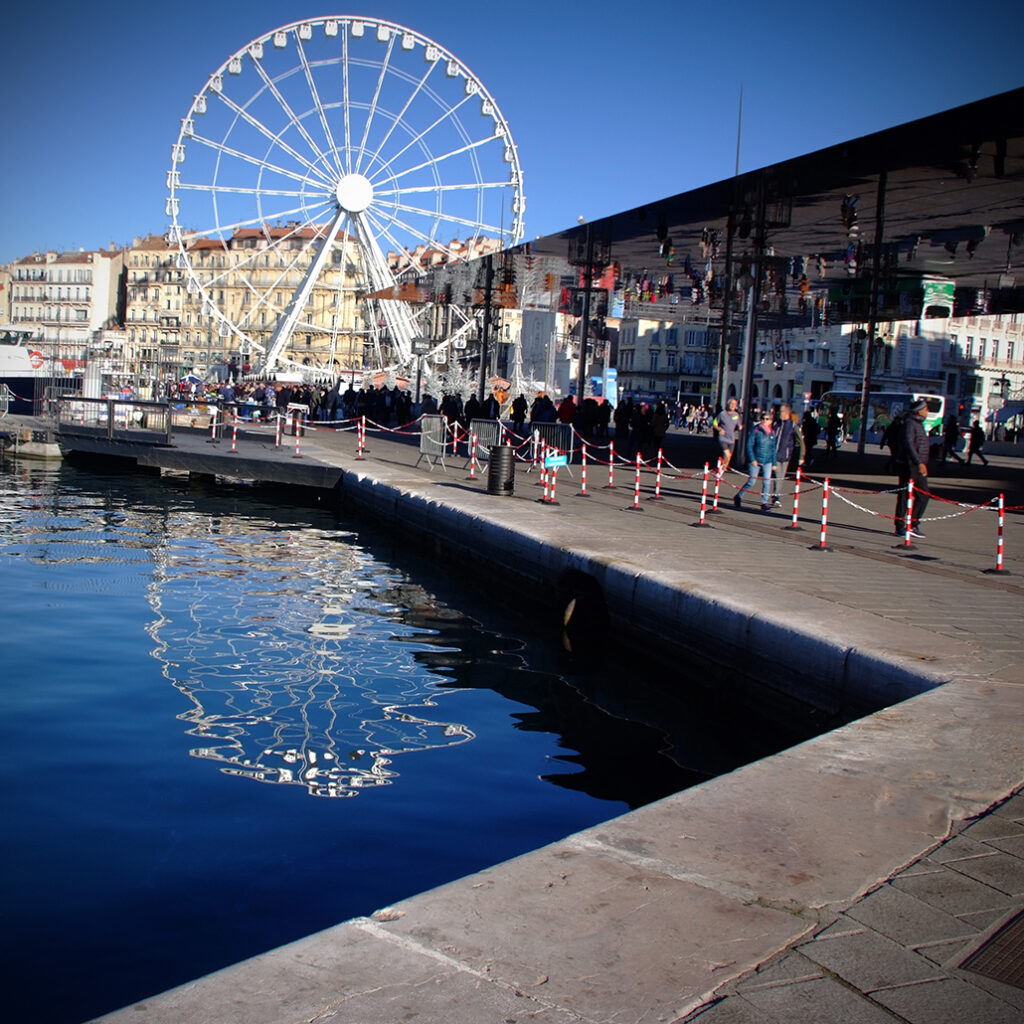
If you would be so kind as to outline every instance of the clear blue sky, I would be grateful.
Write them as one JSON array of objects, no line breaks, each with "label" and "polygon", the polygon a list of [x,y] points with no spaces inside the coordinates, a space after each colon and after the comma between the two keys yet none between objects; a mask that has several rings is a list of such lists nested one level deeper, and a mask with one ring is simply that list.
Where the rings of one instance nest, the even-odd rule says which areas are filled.
[{"label": "clear blue sky", "polygon": [[492,93],[512,129],[524,171],[527,238],[728,177],[735,167],[739,86],[744,90],[741,169],[750,169],[1016,87],[1024,85],[1024,22],[1018,0],[900,0],[779,4],[744,0],[698,3],[664,0],[630,3],[523,0],[494,4],[456,0],[390,0],[349,5],[261,0],[176,0],[170,5],[106,0],[93,4],[56,0],[50,3],[17,3],[5,16],[0,42],[5,143],[0,168],[0,263],[45,249],[97,248],[165,229],[165,174],[181,118],[211,72],[250,39],[305,16],[365,15],[403,24],[439,42],[469,67]]}]

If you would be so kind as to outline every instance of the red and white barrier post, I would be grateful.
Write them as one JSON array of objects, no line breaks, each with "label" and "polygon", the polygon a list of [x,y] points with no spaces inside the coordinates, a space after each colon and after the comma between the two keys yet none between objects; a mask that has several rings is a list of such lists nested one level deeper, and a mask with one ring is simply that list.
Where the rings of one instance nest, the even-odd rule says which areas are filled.
[{"label": "red and white barrier post", "polygon": [[799,525],[798,516],[799,498],[802,475],[801,467],[797,466],[796,470],[794,495],[793,504],[792,521],[789,528],[796,530],[802,529]]},{"label": "red and white barrier post", "polygon": [[365,425],[366,419],[364,413],[360,418],[357,424],[357,449],[356,460],[364,460],[365,438]]},{"label": "red and white barrier post", "polygon": [[609,447],[609,475],[607,487],[608,489],[614,488],[614,467],[615,457],[614,442],[610,440]]},{"label": "red and white barrier post", "polygon": [[912,478],[908,483],[904,539],[904,547],[911,547],[911,542],[912,519],[914,500],[914,484]]},{"label": "red and white barrier post", "polygon": [[823,485],[823,491],[820,534],[819,545],[817,550],[827,550],[826,544],[828,506],[828,501],[830,486],[830,480],[826,478]]},{"label": "red and white barrier post", "polygon": [[276,419],[275,443],[275,447],[280,447],[281,443],[282,425],[282,419],[279,412]]},{"label": "red and white barrier post", "polygon": [[717,462],[715,477],[715,485],[713,499],[712,510],[717,512],[719,508],[720,488],[723,470],[721,457]]},{"label": "red and white barrier post", "polygon": [[217,416],[218,411],[216,406],[211,407],[211,433],[210,442],[216,442]]},{"label": "red and white barrier post", "polygon": [[657,458],[657,463],[655,489],[655,494],[648,499],[650,500],[663,500],[660,492],[662,475],[663,453],[663,449],[659,448]]},{"label": "red and white barrier post", "polygon": [[295,451],[294,458],[301,458],[300,449],[300,441],[302,433],[298,420],[295,420]]},{"label": "red and white barrier post", "polygon": [[477,452],[477,435],[475,431],[471,433],[470,473],[469,479],[476,479]]},{"label": "red and white barrier post", "polygon": [[581,473],[581,489],[577,496],[588,497],[587,488],[587,446],[584,442],[581,447],[582,464]]},{"label": "red and white barrier post", "polygon": [[707,498],[709,471],[709,464],[705,462],[703,473],[701,503],[699,525],[705,525],[707,506]]},{"label": "red and white barrier post", "polygon": [[1003,557],[1004,549],[1003,545],[1004,517],[1004,494],[1000,493],[998,499],[998,532],[997,547],[996,572],[1003,572]]},{"label": "red and white barrier post", "polygon": [[641,453],[637,451],[635,465],[635,476],[634,497],[633,504],[629,510],[634,511],[643,511],[640,505],[641,457]]},{"label": "red and white barrier post", "polygon": [[238,416],[236,411],[233,416],[232,433],[232,440],[230,452],[233,453],[237,453]]}]

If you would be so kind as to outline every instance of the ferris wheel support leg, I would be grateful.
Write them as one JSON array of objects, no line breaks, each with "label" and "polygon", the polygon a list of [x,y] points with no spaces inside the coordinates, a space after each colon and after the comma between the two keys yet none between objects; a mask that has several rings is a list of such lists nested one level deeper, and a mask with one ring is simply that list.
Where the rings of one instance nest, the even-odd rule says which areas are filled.
[{"label": "ferris wheel support leg", "polygon": [[340,208],[325,237],[320,250],[312,261],[301,283],[290,301],[285,314],[277,324],[268,346],[264,363],[264,372],[268,373],[273,369],[290,339],[300,316],[303,311],[330,253],[341,226],[348,212]]}]

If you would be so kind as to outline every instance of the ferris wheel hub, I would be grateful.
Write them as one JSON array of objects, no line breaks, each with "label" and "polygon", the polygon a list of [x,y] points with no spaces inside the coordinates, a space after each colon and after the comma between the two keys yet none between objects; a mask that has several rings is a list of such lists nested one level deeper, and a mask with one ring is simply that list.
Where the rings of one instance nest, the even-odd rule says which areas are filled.
[{"label": "ferris wheel hub", "polygon": [[374,193],[372,184],[364,175],[356,173],[348,173],[338,181],[335,192],[337,200],[342,209],[350,213],[358,213],[366,209],[372,201]]}]

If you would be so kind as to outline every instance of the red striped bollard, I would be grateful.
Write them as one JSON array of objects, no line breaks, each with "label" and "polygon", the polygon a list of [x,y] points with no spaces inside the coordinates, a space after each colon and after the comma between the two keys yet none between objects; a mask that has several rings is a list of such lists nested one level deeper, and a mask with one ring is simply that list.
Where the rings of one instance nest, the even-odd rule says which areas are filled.
[{"label": "red striped bollard", "polygon": [[723,471],[721,457],[717,462],[715,477],[715,485],[713,498],[712,511],[716,512],[719,511],[720,488]]},{"label": "red striped bollard", "polygon": [[633,505],[627,510],[632,511],[644,511],[640,506],[639,500],[640,496],[641,462],[641,455],[637,451],[635,466],[635,477],[634,498]]},{"label": "red striped bollard", "polygon": [[584,442],[581,447],[582,464],[581,473],[581,489],[577,496],[588,497],[587,488],[587,446]]},{"label": "red striped bollard", "polygon": [[610,440],[609,447],[609,476],[607,488],[614,488],[614,465],[615,459],[614,442]]},{"label": "red striped bollard", "polygon": [[533,454],[532,455],[532,464],[534,468],[538,466],[538,462],[541,442],[540,441],[539,431],[534,430],[531,438]]},{"label": "red striped bollard", "polygon": [[911,547],[911,542],[912,518],[914,499],[914,485],[913,480],[909,480],[907,486],[907,499],[905,523],[904,538],[904,547]]},{"label": "red striped bollard", "polygon": [[365,438],[365,415],[362,415],[357,423],[357,449],[356,460],[364,460]]},{"label": "red striped bollard", "polygon": [[798,518],[799,496],[802,477],[801,467],[797,465],[795,480],[795,485],[793,505],[792,521],[788,528],[795,530],[803,529],[799,526]]},{"label": "red striped bollard", "polygon": [[210,441],[215,443],[217,440],[216,434],[217,422],[217,413],[218,411],[215,405],[211,410],[211,434]]},{"label": "red striped bollard", "polygon": [[1000,493],[998,500],[998,530],[996,572],[1003,572],[1003,555],[1004,551],[1003,544],[1004,518],[1004,494]]},{"label": "red striped bollard", "polygon": [[469,479],[476,479],[477,452],[477,435],[475,431],[471,433],[471,445],[470,470]]},{"label": "red striped bollard", "polygon": [[658,452],[657,461],[655,492],[648,500],[663,500],[660,492],[662,475],[663,453],[663,449],[659,448]]},{"label": "red striped bollard", "polygon": [[830,487],[830,480],[826,478],[823,485],[823,493],[819,546],[810,548],[811,550],[818,551],[826,551],[830,550],[826,546],[828,499]]},{"label": "red striped bollard", "polygon": [[281,443],[282,425],[282,419],[279,412],[276,419],[275,447],[280,447]]},{"label": "red striped bollard", "polygon": [[548,472],[546,464],[546,456],[547,448],[546,444],[542,444],[540,468],[540,483],[543,488],[542,497],[537,500],[541,503],[547,503],[549,495],[549,487]]},{"label": "red striped bollard", "polygon": [[233,453],[237,453],[237,443],[238,421],[238,416],[236,411],[233,416],[232,435],[232,440],[230,452]]},{"label": "red striped bollard", "polygon": [[704,526],[706,517],[707,505],[707,498],[709,471],[709,464],[706,462],[704,466],[703,475],[699,525]]},{"label": "red striped bollard", "polygon": [[300,441],[302,433],[301,428],[300,430],[298,419],[295,422],[295,451],[294,458],[301,458],[300,449]]},{"label": "red striped bollard", "polygon": [[453,459],[457,456],[457,449],[459,437],[459,426],[457,422],[452,424],[452,450],[451,454]]},{"label": "red striped bollard", "polygon": [[556,499],[557,471],[557,466],[552,468],[550,476],[550,495],[549,504],[557,504]]}]

